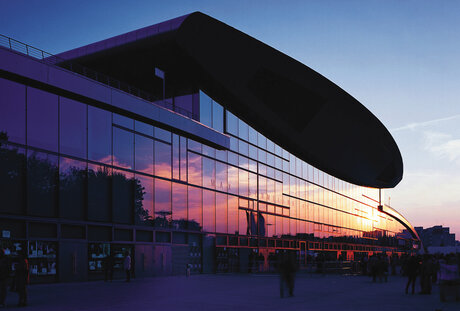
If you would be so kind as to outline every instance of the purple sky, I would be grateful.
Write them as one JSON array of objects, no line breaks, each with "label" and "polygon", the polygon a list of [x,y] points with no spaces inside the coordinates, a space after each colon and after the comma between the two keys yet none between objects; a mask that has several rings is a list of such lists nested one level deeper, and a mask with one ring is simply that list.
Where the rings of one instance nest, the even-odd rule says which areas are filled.
[{"label": "purple sky", "polygon": [[210,0],[180,1],[169,0],[165,1],[52,1],[16,0],[0,2],[0,33],[53,53],[57,53],[195,11],[202,11],[280,50],[319,72],[353,95],[380,119],[392,133],[401,150],[405,168],[403,181],[394,189],[385,192],[385,204],[389,202],[411,221],[414,226],[430,226],[440,224],[451,227],[453,232],[460,234],[460,107],[459,102],[460,94],[460,1],[250,1],[244,0],[220,1]]}]

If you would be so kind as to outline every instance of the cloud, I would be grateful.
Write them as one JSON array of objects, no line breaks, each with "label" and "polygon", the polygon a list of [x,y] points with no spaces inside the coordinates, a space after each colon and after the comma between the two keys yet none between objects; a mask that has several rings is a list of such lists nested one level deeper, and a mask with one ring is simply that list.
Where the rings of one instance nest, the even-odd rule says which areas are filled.
[{"label": "cloud", "polygon": [[451,135],[439,132],[427,131],[423,132],[425,144],[424,148],[428,151],[436,156],[441,159],[446,159],[450,161],[450,162],[454,162],[460,165],[460,139],[453,139]]},{"label": "cloud", "polygon": [[396,132],[406,130],[414,130],[418,128],[423,127],[434,125],[441,122],[448,121],[455,119],[460,118],[460,114],[459,114],[448,117],[442,118],[421,122],[416,122],[410,123],[401,127],[389,130],[392,132]]}]

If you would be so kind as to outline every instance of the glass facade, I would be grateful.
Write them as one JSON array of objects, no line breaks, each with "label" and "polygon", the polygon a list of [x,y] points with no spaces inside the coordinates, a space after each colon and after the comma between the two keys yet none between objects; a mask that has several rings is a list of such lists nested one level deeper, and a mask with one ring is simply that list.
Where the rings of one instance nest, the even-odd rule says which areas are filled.
[{"label": "glass facade", "polygon": [[[204,125],[229,136],[230,150],[219,150],[180,134],[54,93],[0,78],[0,180],[1,214],[29,222],[27,237],[37,245],[52,253],[53,264],[37,263],[36,275],[56,275],[56,241],[62,238],[86,239],[90,273],[100,271],[105,257],[117,247],[127,247],[133,252],[129,245],[117,246],[119,242],[190,245],[189,262],[193,271],[209,271],[202,256],[206,256],[204,241],[211,241],[219,256],[211,263],[217,271],[238,271],[238,256],[245,256],[241,249],[250,248],[254,250],[299,249],[303,244],[306,251],[329,252],[337,256],[349,251],[361,253],[376,251],[399,252],[412,247],[410,240],[401,240],[403,225],[377,209],[378,189],[359,187],[328,175],[296,157],[277,145],[201,91],[181,98],[180,103],[183,107],[199,104],[195,110],[197,119]],[[40,220],[61,225],[42,225]],[[52,240],[47,244],[40,241],[40,237]]]},{"label": "glass facade", "polygon": [[200,92],[200,119],[202,123],[230,136],[230,150],[219,150],[157,127],[64,97],[6,80],[0,79],[2,99],[0,110],[2,135],[1,150],[4,182],[1,196],[10,203],[2,205],[3,212],[17,214],[131,224],[230,235],[242,235],[260,238],[315,238],[342,241],[355,241],[393,245],[392,239],[404,229],[399,223],[377,210],[378,190],[356,186],[333,177],[300,160],[271,141],[207,96],[204,92]]}]

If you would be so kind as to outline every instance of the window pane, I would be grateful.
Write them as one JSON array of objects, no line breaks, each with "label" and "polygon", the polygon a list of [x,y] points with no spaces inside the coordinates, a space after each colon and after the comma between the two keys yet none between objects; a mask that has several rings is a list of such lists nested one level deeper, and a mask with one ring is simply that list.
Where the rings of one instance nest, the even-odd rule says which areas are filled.
[{"label": "window pane", "polygon": [[197,230],[197,231],[201,230],[202,222],[202,190],[199,188],[188,186],[188,209],[189,229],[192,230]]},{"label": "window pane", "polygon": [[255,199],[257,199],[257,174],[249,173],[249,197]]},{"label": "window pane", "polygon": [[157,141],[155,141],[155,169],[154,173],[157,176],[168,178],[171,178],[171,145]]},{"label": "window pane", "polygon": [[135,167],[136,171],[137,171],[153,175],[154,171],[153,166],[153,154],[154,144],[153,139],[148,138],[140,135],[135,135]]},{"label": "window pane", "polygon": [[223,233],[227,233],[227,196],[226,194],[216,193],[216,232]]},{"label": "window pane", "polygon": [[133,128],[134,130],[134,120],[130,118],[114,113],[113,116],[113,123],[127,128],[132,130]]},{"label": "window pane", "polygon": [[155,191],[155,204],[154,208],[155,212],[155,226],[160,227],[169,227],[171,223],[171,182],[159,179],[155,179],[155,185],[154,183]]},{"label": "window pane", "polygon": [[6,213],[23,214],[25,209],[25,198],[26,164],[25,149],[10,146],[0,143],[0,197],[2,201],[0,205],[0,211]]},{"label": "window pane", "polygon": [[200,122],[210,127],[212,127],[212,101],[210,97],[203,92],[201,90],[199,93],[200,99],[199,97],[200,103]]},{"label": "window pane", "polygon": [[133,169],[133,162],[134,154],[133,150],[134,146],[134,134],[132,133],[116,127],[113,127],[113,165],[127,169]]},{"label": "window pane", "polygon": [[213,112],[213,128],[218,131],[221,132],[223,132],[223,116],[224,118],[223,111],[223,107],[219,104],[213,101],[212,114]]},{"label": "window pane", "polygon": [[27,167],[27,174],[28,214],[37,216],[56,217],[57,213],[57,198],[58,160],[57,156],[52,155],[45,153],[36,152],[29,150],[28,152]]},{"label": "window pane", "polygon": [[44,91],[29,87],[27,89],[27,141],[28,145],[37,147],[56,152],[58,151],[58,96]]},{"label": "window pane", "polygon": [[[112,176],[112,191],[113,219],[114,222],[126,224],[132,224],[132,217],[134,209],[134,198],[133,194],[134,188],[134,174],[120,170],[115,170],[114,168]],[[136,191],[143,191],[140,189],[136,189]],[[137,183],[136,186],[140,186]]]},{"label": "window pane", "polygon": [[164,130],[160,128],[155,127],[154,130],[154,137],[170,143],[171,143],[171,132]]},{"label": "window pane", "polygon": [[238,136],[238,120],[235,115],[234,116],[231,112],[227,111],[226,115],[227,127],[227,132],[236,136]]},{"label": "window pane", "polygon": [[108,164],[112,164],[111,153],[112,155],[112,140],[111,136],[112,130],[111,113],[88,105],[88,159]]},{"label": "window pane", "polygon": [[233,166],[228,166],[228,192],[234,194],[238,194],[238,168],[237,168]]},{"label": "window pane", "polygon": [[216,169],[215,164],[216,166],[216,161],[205,157],[203,157],[203,186],[208,188],[215,189],[216,183]]},{"label": "window pane", "polygon": [[202,158],[201,156],[191,152],[188,152],[188,177],[189,183],[201,186],[202,184]]},{"label": "window pane", "polygon": [[238,234],[238,197],[229,195],[228,198],[228,233],[231,234]]},{"label": "window pane", "polygon": [[173,227],[176,229],[187,229],[187,186],[183,184],[173,183],[172,210]]},{"label": "window pane", "polygon": [[172,163],[173,175],[173,179],[179,179],[180,177],[180,159],[179,140],[179,136],[175,134],[173,134],[172,153]]},{"label": "window pane", "polygon": [[249,137],[248,138],[249,132],[249,128],[247,124],[243,121],[239,119],[238,121],[239,131],[239,135],[238,135],[240,138],[245,140],[248,141]]},{"label": "window pane", "polygon": [[204,231],[209,232],[215,232],[216,229],[215,226],[216,208],[215,203],[216,205],[215,198],[215,191],[203,190],[203,227]]},{"label": "window pane", "polygon": [[135,219],[137,224],[152,225],[153,219],[153,178],[151,177],[140,175],[135,175],[135,184]]},{"label": "window pane", "polygon": [[83,220],[85,216],[86,194],[85,188],[86,182],[86,162],[79,161],[67,158],[61,157],[59,164],[59,196],[60,216],[64,218]]},{"label": "window pane", "polygon": [[249,173],[247,171],[240,169],[239,170],[239,195],[247,197],[249,193],[248,187],[249,185],[249,180],[248,182],[249,177]]},{"label": "window pane", "polygon": [[96,221],[104,221],[108,222],[111,221],[111,193],[110,189],[111,181],[111,168],[100,165],[88,164],[88,219]]},{"label": "window pane", "polygon": [[25,131],[26,129],[25,122],[26,112],[25,114],[26,100],[26,88],[24,85],[0,78],[0,132],[7,133],[8,141],[25,144]]},{"label": "window pane", "polygon": [[60,99],[60,153],[75,156],[86,159],[87,151],[87,131],[86,133],[87,125],[87,105],[62,97]]},{"label": "window pane", "polygon": [[148,124],[135,120],[135,131],[149,136],[153,136],[153,126],[149,124]]},{"label": "window pane", "polygon": [[249,218],[251,213],[245,210],[238,210],[239,220],[239,234],[242,235],[248,235],[250,234],[250,230],[248,226],[248,218]]},{"label": "window pane", "polygon": [[227,192],[227,165],[223,163],[219,162],[216,162],[216,189],[225,192]]},{"label": "window pane", "polygon": [[184,137],[180,137],[180,180],[183,181],[187,182],[187,139]]}]

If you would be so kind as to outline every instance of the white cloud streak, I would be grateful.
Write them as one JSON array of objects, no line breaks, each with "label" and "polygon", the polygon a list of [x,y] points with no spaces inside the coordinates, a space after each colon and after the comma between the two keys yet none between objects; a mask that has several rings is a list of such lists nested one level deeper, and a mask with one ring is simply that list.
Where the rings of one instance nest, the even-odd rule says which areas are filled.
[{"label": "white cloud streak", "polygon": [[396,132],[406,130],[414,130],[418,128],[423,127],[434,125],[441,122],[448,121],[455,119],[460,118],[460,114],[459,114],[448,117],[442,118],[421,122],[416,122],[410,123],[401,127],[389,130],[392,132]]}]

